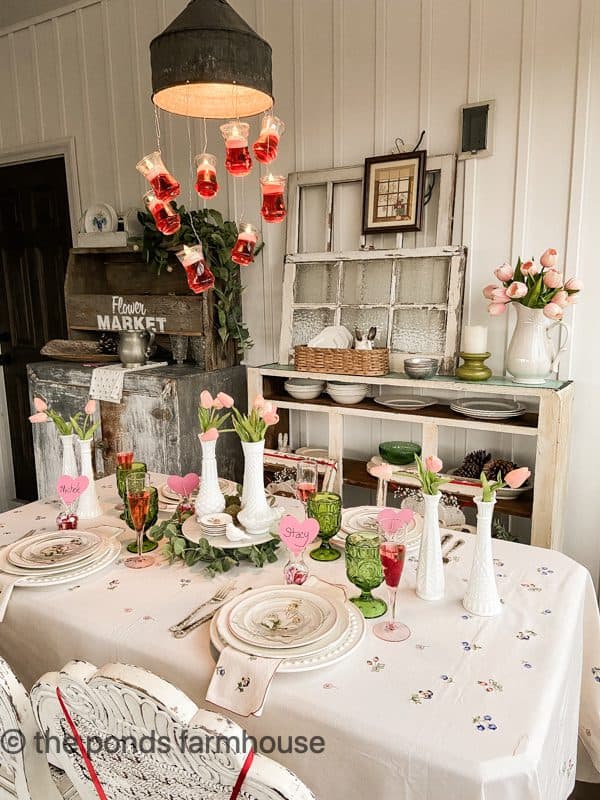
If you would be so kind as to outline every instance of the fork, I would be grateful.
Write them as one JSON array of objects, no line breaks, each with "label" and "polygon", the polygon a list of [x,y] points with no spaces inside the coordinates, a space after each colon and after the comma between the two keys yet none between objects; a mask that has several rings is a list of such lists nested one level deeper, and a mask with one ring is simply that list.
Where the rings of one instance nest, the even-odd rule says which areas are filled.
[{"label": "fork", "polygon": [[[184,638],[199,627],[213,618],[216,613],[220,610],[220,606],[218,606],[197,620],[189,624],[185,627],[173,631],[173,636],[176,638]],[[238,596],[246,592],[251,591],[252,587],[246,587]]]},{"label": "fork", "polygon": [[174,633],[186,627],[197,614],[202,609],[209,605],[223,602],[234,589],[236,585],[235,581],[231,581],[219,588],[212,597],[202,603],[185,618],[178,623],[170,627],[169,630]]}]

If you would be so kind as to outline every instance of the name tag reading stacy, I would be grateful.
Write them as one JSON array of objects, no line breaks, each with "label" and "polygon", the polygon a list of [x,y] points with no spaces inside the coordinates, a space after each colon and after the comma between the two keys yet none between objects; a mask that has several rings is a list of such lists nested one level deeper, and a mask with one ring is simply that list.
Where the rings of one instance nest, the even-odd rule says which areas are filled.
[{"label": "name tag reading stacy", "polygon": [[316,520],[311,518],[301,521],[290,515],[286,515],[280,520],[278,530],[280,538],[287,548],[295,555],[299,554],[318,536],[319,530],[319,524]]}]

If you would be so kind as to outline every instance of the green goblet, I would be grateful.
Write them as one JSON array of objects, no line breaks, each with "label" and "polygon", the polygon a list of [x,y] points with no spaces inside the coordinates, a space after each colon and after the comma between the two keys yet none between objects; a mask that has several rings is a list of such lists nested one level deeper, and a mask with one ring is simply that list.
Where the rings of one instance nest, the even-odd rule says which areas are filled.
[{"label": "green goblet", "polygon": [[127,476],[133,472],[147,472],[146,464],[142,462],[133,462],[130,467],[117,466],[116,471],[117,490],[126,508],[127,505],[126,498],[126,482]]},{"label": "green goblet", "polygon": [[387,604],[383,600],[373,597],[370,591],[383,583],[384,577],[379,552],[380,537],[377,533],[356,532],[348,535],[345,544],[347,578],[362,591],[360,596],[350,599],[361,611],[366,618],[378,618],[387,612]]},{"label": "green goblet", "polygon": [[[158,488],[150,486],[149,491],[150,495],[148,511],[144,525],[144,532],[148,531],[156,523],[158,516]],[[157,542],[151,541],[144,536],[142,542],[142,552],[146,553],[155,550],[158,546]],[[124,511],[121,517],[133,531],[134,527],[129,510],[129,506],[126,502]],[[137,553],[137,544],[135,539],[127,545],[127,550],[133,553]]]},{"label": "green goblet", "polygon": [[308,516],[318,521],[320,529],[320,536],[321,542],[320,546],[310,552],[310,557],[315,560],[322,561],[331,561],[336,560],[341,556],[341,552],[331,546],[329,540],[339,531],[341,523],[342,500],[338,494],[327,492],[317,492],[310,496],[307,505],[307,512]]}]

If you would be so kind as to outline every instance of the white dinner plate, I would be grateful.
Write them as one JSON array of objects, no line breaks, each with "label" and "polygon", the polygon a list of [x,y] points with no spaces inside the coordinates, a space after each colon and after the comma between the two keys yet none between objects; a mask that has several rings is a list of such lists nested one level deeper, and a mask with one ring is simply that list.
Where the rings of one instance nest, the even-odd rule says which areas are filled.
[{"label": "white dinner plate", "polygon": [[60,531],[44,533],[29,537],[16,543],[8,549],[7,557],[11,564],[18,567],[37,570],[70,565],[86,560],[101,550],[103,541],[102,537],[90,532],[74,530],[70,531]]},{"label": "white dinner plate", "polygon": [[9,562],[8,553],[0,553],[0,572],[21,577],[52,577],[56,575],[61,575],[76,569],[86,567],[104,557],[109,549],[109,540],[103,540],[100,549],[83,560],[73,564],[48,566],[44,568],[34,569],[19,567]]},{"label": "white dinner plate", "polygon": [[[330,541],[344,546],[346,537],[350,533],[363,531],[381,533],[377,517],[382,508],[375,506],[363,506],[346,509],[342,513],[342,521],[340,530]],[[407,551],[414,549],[419,546],[423,527],[423,517],[416,512],[414,519],[406,526],[404,543]]]},{"label": "white dinner plate", "polygon": [[[305,672],[334,664],[349,656],[361,643],[364,637],[366,629],[366,622],[361,612],[351,603],[346,603],[348,614],[348,624],[342,636],[316,652],[286,657],[279,667],[277,672],[288,673]],[[225,608],[221,608],[212,619],[210,631],[211,641],[219,653],[227,645],[219,633],[219,622]],[[281,651],[276,654],[271,650],[271,657],[281,658]]]},{"label": "white dinner plate", "polygon": [[439,402],[436,398],[422,396],[420,397],[409,395],[395,395],[391,396],[382,396],[374,398],[375,402],[381,405],[397,410],[419,410],[426,407],[437,404]]},{"label": "white dinner plate", "polygon": [[246,593],[231,607],[228,617],[228,626],[232,633],[240,640],[249,644],[276,649],[289,649],[312,644],[326,636],[333,628],[337,619],[337,613],[332,603],[318,594],[295,587],[279,586],[271,588],[270,592],[262,592],[257,596],[254,592]]},{"label": "white dinner plate", "polygon": [[[121,543],[113,539],[107,541],[107,548],[99,558],[95,558],[83,565],[75,565],[56,574],[20,574],[16,586],[42,588],[64,584],[83,579],[96,573],[105,568],[117,560],[121,552]],[[6,554],[0,551],[0,571],[6,571]]]},{"label": "white dinner plate", "polygon": [[526,412],[527,408],[522,404],[512,400],[504,398],[464,398],[452,402],[449,407],[458,413],[475,418],[486,419],[505,419],[520,416]]},{"label": "white dinner plate", "polygon": [[118,225],[118,218],[115,210],[109,204],[103,203],[99,203],[91,206],[86,210],[84,220],[84,228],[86,233],[100,233],[113,232],[117,231]]},{"label": "white dinner plate", "polygon": [[267,542],[274,538],[270,533],[255,535],[247,534],[251,538],[240,541],[231,541],[224,535],[207,537],[203,528],[196,520],[195,516],[191,515],[182,525],[182,532],[186,539],[193,543],[198,544],[200,539],[204,537],[210,538],[210,545],[222,549],[233,549],[246,547]]}]

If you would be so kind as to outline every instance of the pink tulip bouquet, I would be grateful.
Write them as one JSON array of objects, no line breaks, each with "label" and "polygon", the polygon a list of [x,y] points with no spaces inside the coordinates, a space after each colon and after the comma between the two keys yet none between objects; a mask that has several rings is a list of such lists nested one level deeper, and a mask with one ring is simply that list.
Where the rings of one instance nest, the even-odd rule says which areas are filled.
[{"label": "pink tulip bouquet", "polygon": [[262,441],[265,437],[268,427],[275,425],[279,422],[279,418],[276,406],[259,395],[254,401],[251,411],[246,416],[233,407],[233,416],[232,423],[237,434],[242,442],[257,442]]},{"label": "pink tulip bouquet", "polygon": [[81,439],[85,440],[92,438],[99,425],[99,421],[92,424],[91,419],[96,410],[96,401],[92,399],[88,400],[83,413],[79,412],[73,416],[69,420],[65,420],[62,415],[51,408],[46,401],[39,397],[35,397],[33,402],[36,413],[29,417],[29,421],[35,424],[52,421],[55,425],[60,435],[70,435],[74,433]]},{"label": "pink tulip bouquet", "polygon": [[490,284],[483,289],[483,296],[490,301],[488,312],[495,317],[504,313],[509,302],[517,302],[529,308],[542,309],[545,316],[553,320],[561,320],[566,307],[576,302],[577,295],[583,288],[583,282],[573,277],[564,282],[562,274],[557,270],[558,257],[556,249],[548,248],[540,258],[539,265],[532,261],[522,262],[520,257],[515,268],[506,262],[493,272],[502,285]]},{"label": "pink tulip bouquet", "polygon": [[219,392],[214,399],[209,391],[203,390],[200,396],[200,404],[198,410],[198,416],[201,432],[200,437],[201,441],[215,441],[219,436],[219,432],[230,432],[234,429],[225,429],[222,427],[231,416],[231,412],[221,413],[224,409],[232,409],[234,405],[234,398],[223,392]]},{"label": "pink tulip bouquet", "polygon": [[84,408],[84,412],[79,412],[70,419],[73,431],[81,441],[91,440],[101,421],[92,422],[92,418],[96,410],[96,401],[93,399],[89,399]]},{"label": "pink tulip bouquet", "polygon": [[495,494],[496,490],[507,486],[513,489],[519,488],[530,478],[531,474],[530,470],[525,467],[520,467],[507,473],[503,480],[500,473],[498,473],[496,482],[490,482],[482,471],[480,478],[482,489],[482,498],[484,502],[493,502],[495,498]]}]

